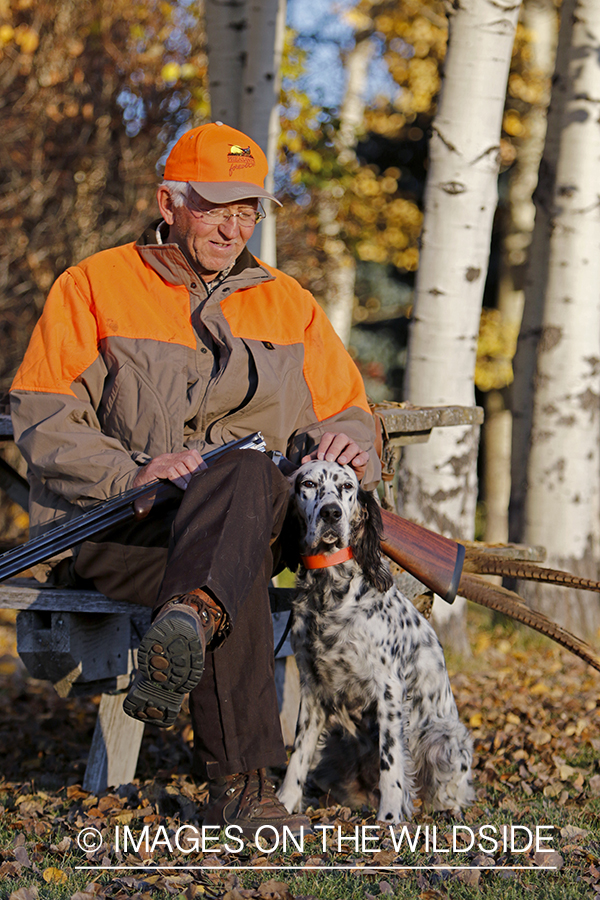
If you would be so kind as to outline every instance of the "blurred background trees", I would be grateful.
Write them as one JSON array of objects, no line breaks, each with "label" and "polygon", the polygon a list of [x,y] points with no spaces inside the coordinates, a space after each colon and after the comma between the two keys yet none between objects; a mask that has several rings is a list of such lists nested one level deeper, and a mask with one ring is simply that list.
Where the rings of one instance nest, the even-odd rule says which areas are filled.
[{"label": "blurred background trees", "polygon": [[156,163],[171,136],[194,117],[205,117],[209,111],[203,24],[196,5],[165,2],[67,0],[59,5],[51,0],[1,0],[0,5],[0,75],[2,114],[0,137],[0,211],[4,235],[0,250],[0,392],[7,390],[54,277],[72,263],[100,249],[135,238],[155,213]]},{"label": "blurred background trees", "polygon": [[[509,31],[491,40],[509,63],[506,87],[495,101],[499,111],[494,155],[487,175],[498,188],[498,205],[488,198],[486,224],[477,229],[482,248],[478,274],[438,314],[461,324],[468,349],[469,398],[450,397],[448,350],[429,347],[432,375],[410,376],[410,394],[405,393],[409,327],[415,302],[415,278],[424,286],[439,262],[436,284],[449,293],[449,263],[421,258],[427,177],[435,165],[430,139],[447,70],[448,18],[442,0],[287,0],[287,28],[282,49],[285,1],[150,0],[126,3],[121,0],[0,0],[0,74],[4,126],[0,135],[2,246],[0,252],[0,394],[7,390],[52,281],[66,266],[101,248],[136,238],[156,213],[155,188],[168,147],[180,132],[215,117],[248,130],[277,162],[273,174],[283,209],[270,219],[271,241],[252,248],[271,259],[273,228],[277,223],[277,264],[302,282],[324,306],[362,371],[370,395],[375,401],[477,402],[487,409],[480,453],[473,450],[456,496],[468,485],[473,500],[433,521],[422,510],[436,508],[436,461],[427,461],[419,490],[429,482],[430,500],[415,506],[407,495],[408,514],[449,533],[469,537],[475,522],[477,537],[508,539],[508,500],[512,485],[511,539],[545,543],[556,562],[559,528],[525,531],[527,496],[546,463],[546,452],[526,463],[532,426],[544,436],[550,412],[572,429],[551,463],[559,481],[580,429],[587,429],[586,473],[598,469],[597,356],[580,337],[582,329],[597,333],[598,288],[574,243],[562,251],[589,288],[589,305],[577,318],[566,312],[576,354],[589,359],[584,392],[577,383],[557,396],[535,400],[534,386],[548,381],[539,338],[565,326],[549,310],[550,238],[571,230],[560,218],[570,205],[585,211],[587,235],[597,235],[597,164],[586,163],[587,182],[556,176],[565,132],[588,128],[588,151],[595,160],[597,123],[590,110],[597,99],[598,33],[591,0],[563,0],[563,22],[586,21],[585,38],[570,26],[555,64],[560,0],[524,0],[515,31],[516,6],[496,4],[497,22],[510,21]],[[587,550],[575,549],[559,558],[577,569],[577,554],[584,553],[586,574],[598,571],[596,537]],[[471,103],[464,94],[451,114],[459,138]],[[551,128],[540,171],[553,73],[554,84]],[[512,387],[514,354],[525,304],[515,391]],[[482,87],[493,87],[482,64],[471,76]],[[457,242],[448,259],[473,249],[466,238]],[[570,172],[579,171],[580,148],[569,149]],[[586,102],[568,93],[584,77]],[[453,212],[441,215],[449,235],[457,228]],[[513,409],[516,415],[512,479],[510,470]],[[467,0],[465,12],[485,7],[485,0]],[[587,411],[569,419],[569,403]],[[432,379],[438,377],[447,393],[435,392]],[[587,504],[586,515],[592,521],[598,514]],[[445,450],[451,468],[458,455]]]}]

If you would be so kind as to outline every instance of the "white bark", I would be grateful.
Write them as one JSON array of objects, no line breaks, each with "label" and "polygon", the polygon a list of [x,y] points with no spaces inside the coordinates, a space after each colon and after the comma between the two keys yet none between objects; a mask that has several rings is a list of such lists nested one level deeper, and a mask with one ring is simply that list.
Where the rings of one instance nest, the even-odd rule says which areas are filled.
[{"label": "white bark", "polygon": [[485,416],[483,431],[484,463],[485,529],[485,541],[492,543],[505,543],[508,538],[508,512],[510,496],[511,415],[509,410],[505,408],[502,392],[493,389],[486,395]]},{"label": "white bark", "polygon": [[[600,437],[599,416],[600,334],[600,130],[597,125],[600,109],[600,7],[595,0],[564,0],[559,43],[564,39],[568,46],[558,55],[561,62],[555,83],[562,96],[556,99],[561,118],[553,123],[557,139],[556,170],[549,213],[549,249],[545,296],[538,355],[525,511],[525,541],[546,546],[550,563],[597,578],[600,538]],[[544,612],[584,636],[593,639],[600,620],[600,605],[596,596],[574,592],[568,603],[563,592],[552,595],[544,589]]]},{"label": "white bark", "polygon": [[[528,252],[523,293],[519,292],[516,315],[522,315],[518,344],[513,366],[514,380],[511,389],[512,438],[511,461],[511,495],[509,517],[509,540],[520,541],[523,537],[523,514],[526,490],[526,474],[531,431],[533,391],[537,346],[543,309],[549,248],[550,204],[553,188],[549,183],[555,176],[558,149],[557,136],[561,126],[564,85],[559,75],[559,82],[554,85],[551,108],[546,112],[551,86],[539,107],[532,110],[528,118],[529,138],[519,155],[518,168],[511,191],[511,213],[521,228],[523,237],[517,247],[509,247],[509,254]],[[524,22],[540,39],[532,42],[533,60],[540,72],[550,78],[555,67],[564,72],[568,40],[561,40],[561,46],[557,51],[556,40],[558,32],[556,14],[552,0],[547,0],[548,10],[543,0],[525,3]],[[531,195],[536,203],[514,202],[520,191],[527,199]],[[527,231],[534,223],[535,227],[528,239]],[[540,167],[542,152],[544,161]],[[505,309],[509,304],[503,300]]]},{"label": "white bark", "polygon": [[[241,130],[255,140],[266,154],[269,165],[269,174],[265,185],[269,191],[274,189],[274,171],[277,155],[277,146],[280,130],[279,104],[281,59],[283,51],[287,0],[248,0],[248,30],[247,53],[242,90],[241,119]],[[266,201],[265,208],[269,215],[256,230],[248,246],[250,250],[270,265],[276,266],[275,206]]]},{"label": "white bark", "polygon": [[[354,149],[358,133],[363,125],[365,102],[364,96],[369,66],[373,56],[374,48],[370,33],[356,34],[355,45],[347,55],[345,62],[346,82],[346,89],[340,111],[340,126],[336,140],[336,146],[338,150],[338,158],[343,162],[355,158]],[[344,153],[350,154],[344,159]]]},{"label": "white bark", "polygon": [[[322,189],[319,201],[319,230],[325,237],[325,250],[328,256],[325,275],[326,285],[326,299],[325,308],[330,321],[345,346],[349,345],[355,298],[356,260],[339,236],[340,228],[338,221],[341,188],[335,183]],[[368,32],[356,36],[355,45],[345,59],[346,89],[340,111],[340,126],[336,140],[336,151],[341,165],[346,165],[355,159],[355,146],[358,134],[363,122],[365,101],[364,94],[369,64],[373,53],[373,45]]]},{"label": "white bark", "polygon": [[244,74],[248,24],[247,15],[247,0],[205,0],[205,11],[207,38],[207,49],[212,120],[223,122],[231,127],[241,128],[242,87]]},{"label": "white bark", "polygon": [[509,199],[511,211],[511,234],[515,236],[509,244],[509,253],[513,255],[511,261],[514,266],[525,263],[525,254],[534,225],[535,217],[535,208],[532,197],[537,184],[539,167],[544,147],[547,123],[547,109],[550,98],[550,79],[554,70],[558,29],[558,18],[554,0],[524,0],[522,11],[522,21],[530,36],[528,47],[530,54],[528,69],[531,76],[542,80],[545,86],[539,101],[533,105],[524,119],[524,125],[527,130],[527,138],[520,143],[517,159],[511,173],[509,188]]},{"label": "white bark", "polygon": [[[535,206],[533,200],[545,141],[551,77],[555,64],[558,17],[554,0],[524,0],[520,19],[529,33],[527,76],[539,80],[544,87],[538,102],[531,107],[524,119],[525,137],[520,138],[516,160],[510,171],[508,194],[508,224],[503,241],[498,296],[498,308],[502,317],[503,327],[517,335],[521,325],[524,303],[524,273],[535,220]],[[506,542],[509,538],[509,507],[511,488],[512,411],[497,404],[505,397],[497,392],[495,397],[486,399],[486,411],[482,437],[485,447],[485,500],[486,506],[485,541]],[[519,506],[522,506],[525,479],[519,475],[525,472],[530,423],[530,414],[526,440],[522,429],[518,428],[514,440],[516,451],[513,469],[515,477],[512,487],[516,511],[516,496],[520,496]],[[525,381],[522,392],[520,383],[525,374],[522,367],[511,396],[525,396],[531,393],[531,379]],[[532,360],[535,365],[535,352],[532,345]]]},{"label": "white bark", "polygon": [[[425,201],[425,218],[406,373],[405,399],[417,405],[457,404],[474,405],[474,375],[478,330],[489,254],[492,222],[497,200],[498,153],[506,86],[519,8],[518,3],[469,0],[457,6],[450,20],[449,44],[439,108],[434,120]],[[435,430],[427,444],[405,447],[402,466],[403,514],[452,536],[473,537],[477,481],[476,476],[477,430],[465,427]],[[443,637],[460,650],[468,650],[464,630],[464,600],[459,598],[451,608],[436,599],[433,616]]]},{"label": "white bark", "polygon": [[[272,191],[274,186],[273,172],[276,160],[279,131],[279,108],[280,68],[284,37],[286,13],[286,0],[205,0],[212,119],[239,129],[256,141],[268,157],[269,175],[265,186]],[[269,214],[266,220],[258,226],[248,244],[250,251],[271,265],[276,265],[275,230],[275,214],[268,200],[264,205]]]}]

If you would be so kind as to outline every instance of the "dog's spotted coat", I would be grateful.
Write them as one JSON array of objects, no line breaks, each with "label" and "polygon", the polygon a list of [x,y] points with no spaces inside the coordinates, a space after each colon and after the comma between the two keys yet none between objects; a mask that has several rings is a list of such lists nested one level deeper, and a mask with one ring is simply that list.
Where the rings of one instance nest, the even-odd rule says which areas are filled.
[{"label": "dog's spotted coat", "polygon": [[353,728],[346,709],[366,708],[375,701],[379,728],[380,792],[379,821],[398,822],[410,819],[416,792],[436,810],[452,810],[455,814],[472,800],[471,777],[472,745],[467,728],[460,722],[448,678],[442,648],[431,626],[395,586],[380,551],[381,518],[375,499],[361,490],[352,469],[328,462],[313,462],[303,465],[295,475],[291,510],[298,529],[301,555],[327,554],[351,545],[355,558],[336,566],[308,571],[300,566],[299,591],[294,606],[291,640],[300,672],[301,698],[295,745],[279,796],[290,812],[301,808],[303,789],[320,738],[330,714]]}]

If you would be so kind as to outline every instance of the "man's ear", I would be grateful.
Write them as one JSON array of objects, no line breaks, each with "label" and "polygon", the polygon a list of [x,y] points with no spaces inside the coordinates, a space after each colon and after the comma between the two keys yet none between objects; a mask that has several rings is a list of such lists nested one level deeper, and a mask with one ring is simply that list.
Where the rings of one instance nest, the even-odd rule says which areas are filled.
[{"label": "man's ear", "polygon": [[157,200],[160,212],[163,219],[169,226],[173,224],[174,220],[174,207],[171,193],[167,187],[163,185],[160,185],[157,191]]}]

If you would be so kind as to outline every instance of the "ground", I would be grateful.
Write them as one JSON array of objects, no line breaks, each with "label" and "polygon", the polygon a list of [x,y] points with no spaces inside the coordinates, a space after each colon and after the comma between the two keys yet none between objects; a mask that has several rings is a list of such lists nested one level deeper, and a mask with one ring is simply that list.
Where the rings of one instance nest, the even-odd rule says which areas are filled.
[{"label": "ground", "polygon": [[[205,833],[204,850],[192,842],[199,837],[205,788],[189,776],[191,729],[185,714],[168,731],[147,727],[135,782],[96,797],[81,790],[81,784],[99,698],[61,701],[49,685],[29,678],[15,654],[14,613],[0,613],[0,899],[146,900],[208,898],[282,900],[394,897],[427,900],[446,898],[600,898],[600,674],[546,640],[493,621],[486,610],[470,609],[471,660],[448,660],[460,715],[474,733],[476,801],[460,821],[417,809],[413,823],[403,831],[376,824],[372,809],[332,805],[326,796],[316,797],[308,812],[318,833],[305,839],[303,848],[240,847],[236,842]],[[85,853],[77,845],[78,840],[103,840],[103,848]]]}]

